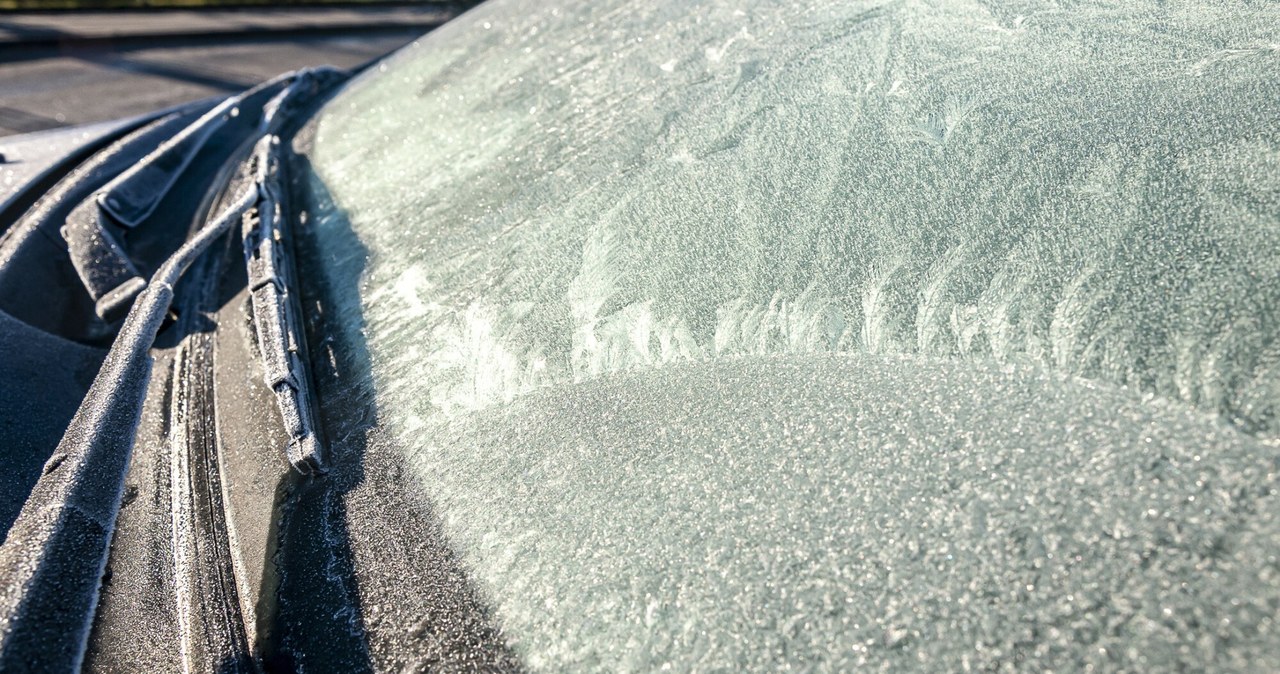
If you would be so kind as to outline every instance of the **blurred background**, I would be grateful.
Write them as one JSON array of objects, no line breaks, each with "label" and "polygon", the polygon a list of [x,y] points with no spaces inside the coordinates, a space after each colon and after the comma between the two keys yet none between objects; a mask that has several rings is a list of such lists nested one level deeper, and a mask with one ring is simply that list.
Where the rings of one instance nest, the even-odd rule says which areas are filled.
[{"label": "blurred background", "polygon": [[426,0],[414,2],[302,0],[0,0],[0,136],[41,132],[138,115],[188,101],[238,92],[285,71],[322,64],[355,69],[403,46],[475,5],[477,1],[445,2]]},{"label": "blurred background", "polygon": [[297,7],[335,5],[428,5],[440,7],[477,4],[473,2],[443,2],[432,0],[0,0],[0,10],[44,11],[49,10],[98,10],[121,9],[174,8],[292,6]]}]

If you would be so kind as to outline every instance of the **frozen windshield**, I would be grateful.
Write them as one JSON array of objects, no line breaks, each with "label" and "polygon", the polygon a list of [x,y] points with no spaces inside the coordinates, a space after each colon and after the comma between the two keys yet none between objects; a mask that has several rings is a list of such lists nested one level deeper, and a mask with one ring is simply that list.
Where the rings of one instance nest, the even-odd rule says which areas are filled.
[{"label": "frozen windshield", "polygon": [[1273,618],[1280,598],[1280,519],[1273,493],[1280,420],[1280,12],[1272,3],[566,1],[490,1],[354,83],[319,117],[309,155],[316,282],[338,287],[331,309],[367,348],[383,443],[401,454],[515,653],[533,669],[821,670],[928,665],[927,669],[1260,666],[1280,654]]}]

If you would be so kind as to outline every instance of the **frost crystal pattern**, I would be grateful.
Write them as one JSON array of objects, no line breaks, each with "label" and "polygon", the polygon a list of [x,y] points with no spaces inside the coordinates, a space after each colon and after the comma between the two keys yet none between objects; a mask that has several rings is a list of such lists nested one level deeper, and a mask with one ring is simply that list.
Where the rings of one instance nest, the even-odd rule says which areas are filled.
[{"label": "frost crystal pattern", "polygon": [[368,344],[380,410],[520,654],[536,669],[825,670],[871,669],[1260,667],[1279,657],[1280,511],[1275,501],[1280,399],[1280,4],[1239,2],[790,2],[577,0],[561,3],[491,0],[353,84],[320,119],[312,152],[315,240],[363,242],[324,250],[331,286],[359,278],[359,293],[335,306]]}]

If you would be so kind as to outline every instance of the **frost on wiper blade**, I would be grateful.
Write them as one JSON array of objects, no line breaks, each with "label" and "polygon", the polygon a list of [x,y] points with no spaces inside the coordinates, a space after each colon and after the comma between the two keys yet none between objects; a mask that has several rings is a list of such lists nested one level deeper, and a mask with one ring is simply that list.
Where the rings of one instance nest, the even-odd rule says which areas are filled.
[{"label": "frost on wiper blade", "polygon": [[[148,246],[128,242],[146,235],[144,226],[198,156],[220,132],[226,134],[224,142],[237,142],[245,130],[229,123],[251,110],[255,115],[271,97],[288,83],[291,75],[272,80],[249,91],[226,99],[177,133],[149,155],[122,173],[71,212],[61,230],[73,266],[94,302],[97,315],[108,322],[119,321],[145,285],[146,267],[156,263],[145,259]],[[166,222],[162,212],[156,219],[171,235],[182,236],[188,223]]]},{"label": "frost on wiper blade", "polygon": [[242,230],[256,338],[267,384],[274,393],[289,440],[286,454],[291,466],[305,474],[324,472],[324,463],[316,430],[312,389],[302,355],[301,321],[295,298],[291,294],[292,268],[286,257],[289,243],[282,240],[284,224],[281,215],[282,189],[280,161],[274,152],[264,153],[259,169],[258,180],[261,187],[261,201],[255,213],[245,219]]},{"label": "frost on wiper blade", "polygon": [[[303,474],[324,473],[324,461],[315,419],[314,398],[305,359],[301,317],[294,291],[293,266],[289,256],[292,246],[286,240],[290,212],[285,197],[285,168],[280,158],[281,146],[277,137],[268,136],[259,148],[256,180],[260,189],[260,202],[254,213],[243,222],[242,234],[257,344],[265,372],[266,382],[275,395],[289,441],[285,453],[291,465]],[[300,105],[304,104],[344,75],[337,70],[325,68],[301,71],[290,85],[266,105],[267,131],[272,131]]]},{"label": "frost on wiper blade", "polygon": [[159,221],[152,228],[163,226],[182,234],[182,223],[167,222],[156,210],[189,173],[198,177],[210,167],[192,164],[222,136],[222,143],[237,143],[245,131],[243,121],[261,118],[266,125],[278,126],[293,110],[298,101],[345,75],[333,68],[320,68],[285,74],[225,100],[174,135],[153,152],[112,180],[69,214],[62,231],[73,266],[94,301],[98,316],[110,323],[120,319],[142,287],[156,246],[129,242],[146,237],[148,222]]}]

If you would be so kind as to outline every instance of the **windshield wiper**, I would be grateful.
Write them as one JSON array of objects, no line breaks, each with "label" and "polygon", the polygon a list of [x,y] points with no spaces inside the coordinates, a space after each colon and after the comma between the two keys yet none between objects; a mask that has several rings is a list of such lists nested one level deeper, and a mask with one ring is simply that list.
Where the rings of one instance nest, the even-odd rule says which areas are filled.
[{"label": "windshield wiper", "polygon": [[132,256],[128,248],[128,238],[151,218],[160,203],[189,169],[197,156],[221,133],[234,136],[237,131],[229,122],[252,108],[262,107],[266,124],[265,103],[285,88],[295,75],[289,74],[274,79],[238,95],[227,98],[163,143],[160,147],[113,179],[72,211],[61,230],[72,263],[86,290],[95,302],[95,313],[110,324],[122,318],[146,283],[143,264]]},{"label": "windshield wiper", "polygon": [[[337,70],[327,69],[296,73],[290,85],[266,105],[253,156],[257,177],[223,211],[168,257],[138,293],[92,386],[0,547],[0,671],[75,671],[82,663],[121,502],[125,480],[152,368],[151,348],[170,308],[176,284],[193,261],[254,209],[259,213],[252,230],[268,232],[273,245],[280,211],[278,160],[279,138],[275,135],[289,115],[343,75]],[[264,305],[255,315],[268,381],[280,384],[275,389],[291,440],[287,452],[294,467],[311,474],[322,469],[319,447],[311,431],[310,398],[304,391],[305,373],[297,360],[296,313],[286,310],[288,295],[279,284],[284,277],[268,269],[256,272]],[[278,253],[270,251],[267,258],[278,271]]]},{"label": "windshield wiper", "polygon": [[286,256],[289,248],[283,241],[282,172],[277,152],[264,152],[258,166],[259,207],[244,219],[242,230],[254,327],[267,384],[273,392],[289,439],[286,454],[289,463],[303,474],[324,473],[325,467],[317,435],[309,376],[301,357],[301,317],[294,295],[291,291],[293,268]]}]

